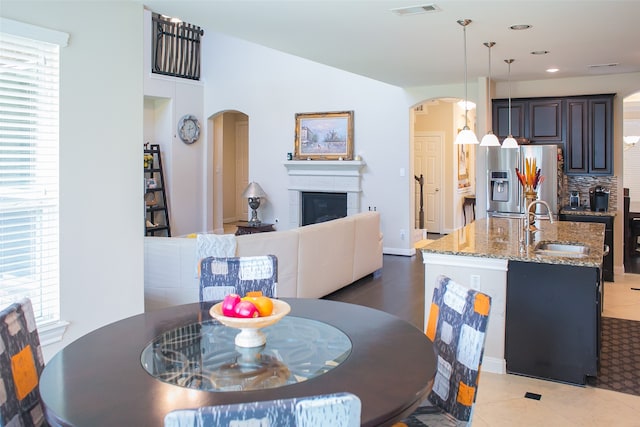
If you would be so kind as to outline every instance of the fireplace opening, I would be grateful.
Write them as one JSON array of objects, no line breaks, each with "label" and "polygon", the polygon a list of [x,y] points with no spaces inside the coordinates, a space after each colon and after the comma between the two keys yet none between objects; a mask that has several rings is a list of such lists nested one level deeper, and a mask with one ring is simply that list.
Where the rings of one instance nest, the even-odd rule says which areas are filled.
[{"label": "fireplace opening", "polygon": [[302,191],[301,196],[302,211],[301,226],[312,224],[319,223],[347,216],[347,193],[304,192],[303,192]]}]

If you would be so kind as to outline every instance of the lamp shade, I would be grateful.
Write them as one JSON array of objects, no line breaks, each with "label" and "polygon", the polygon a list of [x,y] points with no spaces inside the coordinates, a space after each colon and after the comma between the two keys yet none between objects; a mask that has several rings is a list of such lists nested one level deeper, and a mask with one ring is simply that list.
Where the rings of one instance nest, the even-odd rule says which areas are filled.
[{"label": "lamp shade", "polygon": [[453,144],[460,145],[479,144],[479,142],[475,134],[466,126],[458,134]]},{"label": "lamp shade", "polygon": [[501,146],[497,137],[493,132],[489,131],[482,139],[480,143],[480,146]]},{"label": "lamp shade", "polygon": [[502,146],[502,148],[518,148],[519,146],[517,142],[514,137],[510,135],[503,141]]},{"label": "lamp shade", "polygon": [[250,182],[249,184],[242,194],[243,199],[244,198],[266,198],[266,194],[259,184],[255,182]]}]

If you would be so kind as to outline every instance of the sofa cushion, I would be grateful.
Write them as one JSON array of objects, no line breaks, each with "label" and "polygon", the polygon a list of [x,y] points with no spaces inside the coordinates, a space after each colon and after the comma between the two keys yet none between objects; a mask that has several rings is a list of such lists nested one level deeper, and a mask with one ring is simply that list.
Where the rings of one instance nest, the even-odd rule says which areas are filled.
[{"label": "sofa cushion", "polygon": [[240,235],[236,237],[237,243],[237,256],[255,256],[272,254],[278,258],[278,278],[277,293],[278,297],[297,297],[298,253],[298,233],[294,230],[281,231]]},{"label": "sofa cushion", "polygon": [[373,272],[382,268],[383,258],[383,245],[382,234],[380,231],[380,218],[379,213],[371,211],[358,214],[355,223],[355,239],[354,246],[355,250],[354,257],[352,282],[353,282]]},{"label": "sofa cushion", "polygon": [[304,226],[297,229],[299,236],[298,259],[298,298],[320,298],[352,282],[353,274],[354,248],[355,222],[354,217],[346,217],[326,222]]}]

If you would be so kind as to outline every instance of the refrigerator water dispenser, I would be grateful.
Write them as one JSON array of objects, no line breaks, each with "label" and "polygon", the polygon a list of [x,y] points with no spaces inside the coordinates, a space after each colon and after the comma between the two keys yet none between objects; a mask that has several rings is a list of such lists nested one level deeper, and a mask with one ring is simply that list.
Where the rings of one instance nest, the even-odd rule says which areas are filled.
[{"label": "refrigerator water dispenser", "polygon": [[508,172],[504,171],[497,171],[495,172],[491,172],[490,182],[491,188],[491,200],[498,202],[505,202],[509,201],[509,185]]}]

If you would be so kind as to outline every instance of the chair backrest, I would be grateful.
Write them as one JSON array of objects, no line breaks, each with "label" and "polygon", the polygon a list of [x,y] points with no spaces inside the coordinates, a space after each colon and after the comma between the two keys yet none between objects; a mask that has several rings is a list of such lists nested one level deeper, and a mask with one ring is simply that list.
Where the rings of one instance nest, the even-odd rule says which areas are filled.
[{"label": "chair backrest", "polygon": [[263,256],[231,257],[224,258],[218,257],[206,257],[201,261],[200,270],[200,290],[199,294],[200,302],[207,301],[218,301],[224,299],[224,296],[233,293],[243,296],[250,291],[262,291],[263,295],[272,298],[277,297],[277,257],[273,255]]},{"label": "chair backrest", "polygon": [[12,425],[29,427],[46,425],[39,390],[39,380],[44,366],[44,362],[34,315],[30,299],[25,298],[0,311],[0,398],[0,426]]},{"label": "chair backrest", "polygon": [[360,427],[361,401],[356,395],[347,392],[323,395],[267,401],[204,407],[193,409],[175,410],[167,414],[164,419],[164,427],[225,427],[232,426],[236,427],[265,425],[274,426],[303,427]]},{"label": "chair backrest", "polygon": [[480,367],[482,362],[487,325],[491,302],[490,296],[463,286],[442,275],[437,277],[426,330],[427,336],[433,341],[437,357],[437,370],[433,388],[429,400],[460,421],[469,421],[476,396]]}]

